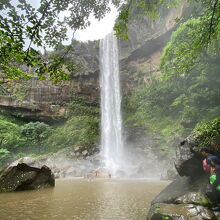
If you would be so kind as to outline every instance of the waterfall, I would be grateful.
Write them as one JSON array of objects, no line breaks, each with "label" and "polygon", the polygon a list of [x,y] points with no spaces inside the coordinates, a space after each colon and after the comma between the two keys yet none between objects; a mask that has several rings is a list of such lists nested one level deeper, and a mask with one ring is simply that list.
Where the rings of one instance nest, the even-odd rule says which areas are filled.
[{"label": "waterfall", "polygon": [[119,74],[119,68],[118,49],[117,40],[113,33],[111,33],[100,41],[100,69],[101,101],[101,152],[104,158],[105,165],[107,169],[111,174],[115,175],[116,171],[120,170],[122,162],[123,150],[122,128],[121,105],[120,83]]}]

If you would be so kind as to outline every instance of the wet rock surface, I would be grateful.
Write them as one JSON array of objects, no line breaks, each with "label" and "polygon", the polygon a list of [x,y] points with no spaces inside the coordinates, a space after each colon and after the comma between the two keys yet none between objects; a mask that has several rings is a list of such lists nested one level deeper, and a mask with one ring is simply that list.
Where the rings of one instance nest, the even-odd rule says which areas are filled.
[{"label": "wet rock surface", "polygon": [[159,203],[152,206],[149,212],[148,219],[155,220],[182,220],[189,220],[189,219],[193,220],[212,219],[216,219],[216,218],[213,212],[207,208],[203,206],[199,206],[191,204],[171,204]]},{"label": "wet rock surface", "polygon": [[175,167],[179,175],[177,176],[175,180],[162,191],[153,201],[147,217],[148,220],[163,220],[167,219],[180,220],[186,220],[190,219],[194,220],[216,219],[220,219],[220,212],[216,211],[214,212],[212,209],[214,205],[207,196],[205,192],[209,183],[209,175],[204,172],[202,168],[202,158],[199,152],[201,148],[199,145],[199,138],[194,134],[188,137],[177,146],[175,162]]},{"label": "wet rock surface", "polygon": [[51,170],[46,166],[45,165],[40,168],[30,166],[24,163],[19,163],[16,165],[12,165],[5,169],[2,173],[0,177],[0,192],[8,192],[17,191],[30,190],[43,188],[50,187],[54,187],[55,185],[55,179],[53,174]]},{"label": "wet rock surface", "polygon": [[180,176],[189,176],[193,177],[203,175],[204,172],[201,165],[201,157],[199,153],[200,149],[197,138],[195,135],[191,135],[188,137],[180,143],[177,147],[176,152],[176,156],[175,165],[176,169]]},{"label": "wet rock surface", "polygon": [[207,182],[206,178],[202,177],[197,180],[193,180],[188,177],[179,177],[173,182],[155,198],[152,202],[152,204],[147,216],[147,220],[166,220],[164,219],[173,220],[184,220],[193,219],[197,220],[208,219],[218,219],[219,212],[213,212],[211,209],[212,205],[208,197],[204,193]]}]

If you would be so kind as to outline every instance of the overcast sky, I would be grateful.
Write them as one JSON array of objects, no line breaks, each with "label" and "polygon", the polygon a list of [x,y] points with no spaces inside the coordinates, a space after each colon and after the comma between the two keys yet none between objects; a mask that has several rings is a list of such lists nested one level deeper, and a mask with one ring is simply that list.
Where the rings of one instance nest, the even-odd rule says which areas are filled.
[{"label": "overcast sky", "polygon": [[106,14],[106,17],[100,21],[97,20],[92,17],[90,18],[91,24],[87,29],[83,30],[78,30],[75,34],[76,39],[82,41],[95,40],[104,38],[105,36],[113,30],[114,23],[117,16],[117,11],[116,9],[112,9],[112,11],[108,14]]}]

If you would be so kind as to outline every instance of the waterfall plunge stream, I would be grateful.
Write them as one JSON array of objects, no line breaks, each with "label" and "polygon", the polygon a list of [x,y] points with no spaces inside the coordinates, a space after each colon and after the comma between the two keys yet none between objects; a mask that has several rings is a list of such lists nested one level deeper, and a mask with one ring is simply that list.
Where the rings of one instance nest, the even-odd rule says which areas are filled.
[{"label": "waterfall plunge stream", "polygon": [[148,139],[140,137],[139,138],[136,149],[132,142],[126,142],[126,148],[125,150],[121,112],[121,103],[120,84],[119,67],[118,46],[116,37],[111,33],[100,41],[100,76],[101,98],[101,153],[104,163],[104,170],[111,173],[114,177],[124,177],[147,178],[153,178],[158,179],[161,175],[163,167],[158,161],[157,157],[151,149],[147,145],[151,143]]},{"label": "waterfall plunge stream", "polygon": [[120,170],[122,165],[123,147],[122,128],[121,105],[120,83],[119,74],[119,70],[118,47],[117,40],[113,33],[111,33],[100,41],[100,67],[101,75],[100,79],[101,89],[101,141],[102,155],[103,155],[106,168],[111,174],[115,175],[117,170]]}]

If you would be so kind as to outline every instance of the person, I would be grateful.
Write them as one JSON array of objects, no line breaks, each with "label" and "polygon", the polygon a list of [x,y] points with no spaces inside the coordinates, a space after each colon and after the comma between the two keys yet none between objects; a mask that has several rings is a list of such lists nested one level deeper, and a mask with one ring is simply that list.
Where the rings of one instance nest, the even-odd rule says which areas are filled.
[{"label": "person", "polygon": [[206,158],[202,161],[203,169],[204,171],[208,173],[210,172],[210,165],[208,163]]},{"label": "person", "polygon": [[200,152],[205,158],[207,165],[206,165],[203,159],[203,169],[206,171],[209,169],[206,167],[208,164],[210,172],[210,177],[209,177],[211,188],[211,192],[206,195],[214,202],[214,204],[218,206],[213,208],[217,211],[219,211],[220,209],[220,158],[212,153],[208,148],[202,148]]},{"label": "person", "polygon": [[220,211],[220,181],[218,180],[217,179],[216,170],[215,166],[211,165],[210,171],[210,175],[209,180],[211,186],[211,190],[207,195],[216,206],[211,209],[214,211]]},{"label": "person", "polygon": [[212,153],[212,151],[207,148],[203,148],[200,150],[201,154],[205,157],[205,161],[206,160],[208,165],[211,166],[211,164],[220,165],[220,158]]},{"label": "person", "polygon": [[99,170],[95,170],[95,176],[98,177],[99,175]]}]

